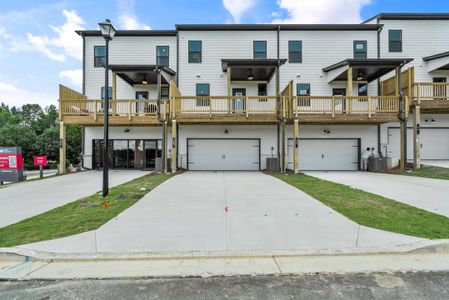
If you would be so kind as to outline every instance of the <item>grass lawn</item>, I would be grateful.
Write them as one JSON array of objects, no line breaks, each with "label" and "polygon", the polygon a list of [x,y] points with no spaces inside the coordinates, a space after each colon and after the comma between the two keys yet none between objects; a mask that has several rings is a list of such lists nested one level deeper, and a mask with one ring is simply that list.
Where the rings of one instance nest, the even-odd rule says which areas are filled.
[{"label": "grass lawn", "polygon": [[99,194],[95,194],[90,196],[65,205],[5,227],[0,228],[0,247],[8,247],[41,241],[64,237],[96,229],[119,214],[120,213],[134,204],[146,194],[163,182],[174,175],[168,174],[150,174],[130,181],[118,186],[111,188],[109,194],[105,199]]},{"label": "grass lawn", "polygon": [[423,210],[374,194],[352,188],[348,186],[331,182],[302,174],[293,175],[275,174],[274,176],[299,189],[357,223],[362,225],[387,231],[419,237],[433,239],[445,239],[449,238],[449,218]]},{"label": "grass lawn", "polygon": [[437,179],[444,179],[449,180],[449,168],[445,168],[432,166],[422,166],[422,168],[418,170],[406,171],[399,173],[402,175],[421,177]]}]

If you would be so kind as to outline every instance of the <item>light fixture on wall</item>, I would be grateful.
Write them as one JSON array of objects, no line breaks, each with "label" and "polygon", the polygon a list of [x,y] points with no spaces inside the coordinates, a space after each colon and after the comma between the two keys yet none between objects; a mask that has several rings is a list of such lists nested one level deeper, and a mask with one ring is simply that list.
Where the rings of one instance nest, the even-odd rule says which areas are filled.
[{"label": "light fixture on wall", "polygon": [[224,134],[229,134],[229,132],[226,128],[224,131]]},{"label": "light fixture on wall", "polygon": [[125,133],[129,133],[130,131],[129,127],[128,129],[127,127],[124,131]]},{"label": "light fixture on wall", "polygon": [[430,122],[433,124],[437,123],[436,122],[436,121],[433,117]]},{"label": "light fixture on wall", "polygon": [[360,71],[358,74],[357,79],[356,77],[357,81],[361,81],[364,80],[364,76],[365,76],[364,72]]},{"label": "light fixture on wall", "polygon": [[197,78],[200,78],[201,76],[198,72],[196,75]]},{"label": "light fixture on wall", "polygon": [[253,75],[252,70],[250,67],[248,70],[248,75],[247,80],[251,80],[250,81],[254,80],[254,76]]},{"label": "light fixture on wall", "polygon": [[323,132],[325,134],[329,134],[332,132],[328,129],[324,129]]}]

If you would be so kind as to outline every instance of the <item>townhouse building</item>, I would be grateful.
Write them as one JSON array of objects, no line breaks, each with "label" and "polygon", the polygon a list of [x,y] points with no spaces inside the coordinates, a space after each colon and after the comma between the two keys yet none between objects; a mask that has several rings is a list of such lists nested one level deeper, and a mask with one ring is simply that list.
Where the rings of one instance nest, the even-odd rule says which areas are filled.
[{"label": "townhouse building", "polygon": [[105,43],[98,30],[77,31],[83,39],[83,90],[79,93],[60,85],[61,167],[65,166],[65,124],[75,123],[83,126],[83,168],[102,168],[103,120],[104,109],[109,110],[110,164],[112,168],[212,170],[262,170],[266,168],[300,170],[360,170],[361,154],[368,149],[377,157],[390,157],[393,166],[400,163],[404,169],[406,158],[413,159],[417,168],[421,159],[449,159],[449,90],[447,81],[449,72],[449,14],[380,14],[361,24],[280,24],[234,25],[202,24],[176,25],[175,30],[158,30],[118,31],[109,45],[110,103],[108,109],[103,106]]}]

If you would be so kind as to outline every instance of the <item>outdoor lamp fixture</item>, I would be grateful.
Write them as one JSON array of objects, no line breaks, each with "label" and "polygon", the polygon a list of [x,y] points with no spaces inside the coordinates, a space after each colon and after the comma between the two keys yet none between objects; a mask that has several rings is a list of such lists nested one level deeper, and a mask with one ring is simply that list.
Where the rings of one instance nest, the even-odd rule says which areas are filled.
[{"label": "outdoor lamp fixture", "polygon": [[102,35],[105,40],[105,65],[104,63],[105,71],[104,100],[104,136],[103,159],[103,185],[102,196],[105,197],[109,194],[109,178],[108,174],[109,170],[109,128],[109,124],[108,120],[109,114],[109,96],[110,96],[108,91],[109,87],[109,81],[108,74],[109,70],[108,66],[109,52],[109,43],[113,38],[116,32],[115,29],[108,18],[104,22],[99,23],[100,29]]},{"label": "outdoor lamp fixture", "polygon": [[147,78],[146,80],[146,75],[144,75],[142,82],[143,85],[147,85],[148,83]]},{"label": "outdoor lamp fixture", "polygon": [[432,118],[430,122],[433,124],[437,123],[436,122],[434,118]]},{"label": "outdoor lamp fixture", "polygon": [[254,77],[252,73],[252,69],[250,69],[252,68],[248,69],[248,75],[247,79],[251,81],[254,80]]},{"label": "outdoor lamp fixture", "polygon": [[358,74],[357,81],[362,81],[364,78],[364,73],[363,72],[359,72]]}]

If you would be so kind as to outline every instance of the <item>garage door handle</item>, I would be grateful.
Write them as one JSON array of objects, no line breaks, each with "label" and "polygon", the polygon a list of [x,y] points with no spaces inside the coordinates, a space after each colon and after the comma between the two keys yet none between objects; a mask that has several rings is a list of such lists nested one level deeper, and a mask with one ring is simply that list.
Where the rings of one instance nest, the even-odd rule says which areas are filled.
[{"label": "garage door handle", "polygon": [[324,154],[323,155],[322,153],[321,158],[324,159]]}]

